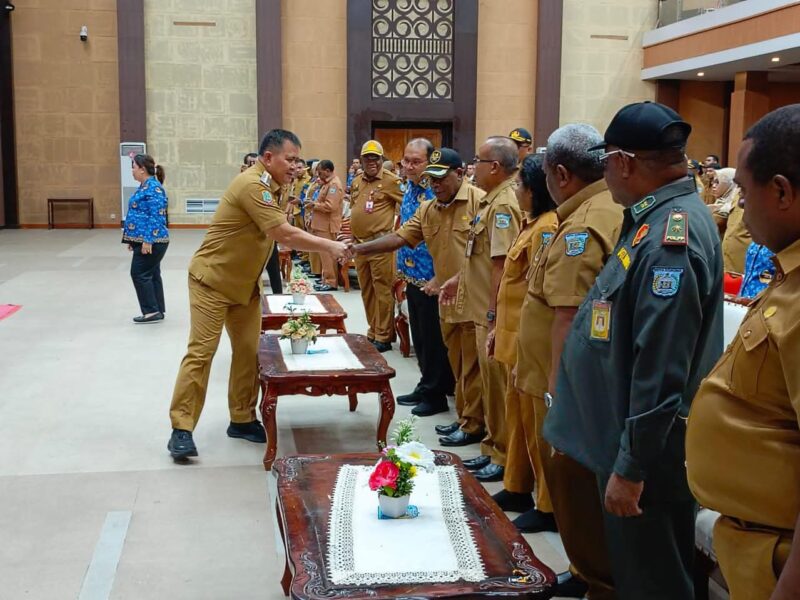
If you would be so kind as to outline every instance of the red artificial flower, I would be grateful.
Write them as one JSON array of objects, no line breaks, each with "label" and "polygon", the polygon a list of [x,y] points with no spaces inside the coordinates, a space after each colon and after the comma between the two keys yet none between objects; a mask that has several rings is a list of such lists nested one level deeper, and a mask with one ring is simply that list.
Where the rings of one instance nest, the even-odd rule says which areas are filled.
[{"label": "red artificial flower", "polygon": [[375,468],[369,479],[369,485],[371,490],[376,491],[383,487],[396,488],[396,482],[400,472],[398,467],[391,461],[381,461]]}]

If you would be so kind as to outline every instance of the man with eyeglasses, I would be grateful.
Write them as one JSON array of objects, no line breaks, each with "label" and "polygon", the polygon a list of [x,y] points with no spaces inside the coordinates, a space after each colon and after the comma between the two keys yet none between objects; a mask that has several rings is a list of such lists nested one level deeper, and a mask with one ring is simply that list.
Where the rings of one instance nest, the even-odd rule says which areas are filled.
[{"label": "man with eyeglasses", "polygon": [[[364,172],[353,180],[350,193],[351,229],[354,242],[361,243],[380,238],[392,231],[402,198],[401,180],[393,173],[382,168],[384,149],[377,140],[369,140],[361,147],[361,160]],[[393,322],[394,310],[394,299],[392,288],[395,278],[394,256],[390,255],[356,256],[355,260],[359,284],[368,324],[367,337],[380,352],[389,351],[395,335]]]},{"label": "man with eyeglasses", "polygon": [[[422,174],[430,178],[431,186],[436,198],[436,202],[422,202],[414,214],[395,232],[377,240],[353,246],[352,250],[359,256],[391,252],[404,247],[418,248],[423,242],[432,256],[434,275],[422,288],[422,292],[435,299],[439,292],[439,286],[459,272],[463,264],[471,227],[468,208],[486,194],[465,179],[462,159],[454,149],[441,148],[431,153],[430,162]],[[482,404],[482,385],[478,360],[475,327],[470,316],[458,311],[452,306],[440,306],[438,311],[441,334],[447,349],[447,357],[456,382],[455,386],[457,421],[448,426],[436,426],[436,433],[447,436],[459,430],[476,444],[484,436],[484,422]]]},{"label": "man with eyeglasses", "polygon": [[716,227],[687,172],[685,148],[691,128],[675,111],[659,103],[643,102],[623,107],[612,120],[601,143],[593,148],[604,151],[605,179],[615,202],[625,208],[621,233],[612,254],[578,310],[562,351],[556,386],[544,425],[544,437],[555,449],[581,464],[595,475],[595,503],[602,508],[605,536],[617,599],[677,600],[694,598],[693,569],[696,504],[688,488],[685,461],[686,420],[693,396],[721,353],[723,334],[722,253]]},{"label": "man with eyeglasses", "polygon": [[[477,349],[483,390],[482,404],[487,435],[481,440],[481,455],[464,463],[469,468],[475,469],[475,477],[482,482],[499,481],[503,479],[506,456],[507,435],[505,413],[506,372],[502,364],[489,358],[486,344],[490,327],[494,327],[496,315],[497,297],[506,256],[520,230],[522,216],[514,189],[514,177],[517,167],[518,152],[516,146],[508,137],[495,136],[487,139],[480,147],[474,159],[476,184],[486,192],[485,196],[472,202],[470,208],[471,228],[465,252],[464,265],[459,275],[446,282],[440,294],[440,302],[446,305],[456,304],[458,310],[470,317],[475,325]],[[460,430],[439,439],[442,446],[461,446],[475,441]]]}]

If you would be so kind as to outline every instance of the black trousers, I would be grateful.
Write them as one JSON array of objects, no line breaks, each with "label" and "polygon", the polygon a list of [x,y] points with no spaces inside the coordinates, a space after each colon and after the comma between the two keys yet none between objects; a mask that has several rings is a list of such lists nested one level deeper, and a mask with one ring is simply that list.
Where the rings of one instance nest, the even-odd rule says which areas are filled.
[{"label": "black trousers", "polygon": [[266,269],[270,282],[271,289],[273,294],[283,294],[283,289],[280,269],[279,252],[276,244],[266,264]]},{"label": "black trousers", "polygon": [[143,255],[141,251],[142,244],[133,244],[133,254],[130,273],[136,292],[142,315],[159,312],[165,313],[165,305],[163,287],[160,269],[160,264],[168,248],[168,243],[152,243],[152,253]]},{"label": "black trousers", "polygon": [[434,402],[441,401],[446,403],[445,395],[454,393],[455,382],[448,358],[447,349],[443,341],[439,321],[438,297],[426,295],[420,288],[412,284],[407,284],[406,291],[408,305],[411,337],[421,372],[421,378],[415,391],[429,398]]}]

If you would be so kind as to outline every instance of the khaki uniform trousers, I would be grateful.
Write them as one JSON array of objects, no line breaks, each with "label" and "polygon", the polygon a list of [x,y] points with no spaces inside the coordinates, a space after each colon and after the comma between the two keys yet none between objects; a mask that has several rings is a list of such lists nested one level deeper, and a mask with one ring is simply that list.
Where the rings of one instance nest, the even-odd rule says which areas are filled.
[{"label": "khaki uniform trousers", "polygon": [[460,427],[464,432],[471,434],[482,434],[485,430],[482,402],[482,387],[475,340],[475,327],[473,322],[448,323],[440,319],[440,324],[444,343],[447,348],[448,358],[456,383],[455,388],[456,410]]},{"label": "khaki uniform trousers", "polygon": [[504,477],[504,489],[517,493],[529,493],[536,490],[536,507],[541,512],[552,513],[553,509],[543,469],[541,445],[546,445],[542,432],[544,411],[535,411],[534,403],[540,404],[544,409],[544,400],[527,394],[515,388],[511,373],[513,368],[506,364],[508,374],[506,393],[506,414],[508,441],[507,454]]},{"label": "khaki uniform trousers", "polygon": [[777,580],[787,561],[791,548],[793,532],[762,527],[747,524],[722,515],[715,524],[713,535],[713,545],[722,571],[730,591],[730,600],[769,600],[777,584]]},{"label": "khaki uniform trousers", "polygon": [[395,253],[390,253],[367,256],[356,256],[355,261],[359,285],[368,323],[367,337],[376,341],[391,343],[394,339],[394,297],[391,289],[395,279]]},{"label": "khaki uniform trousers", "polygon": [[488,334],[488,328],[479,324],[475,324],[476,336],[476,346],[483,390],[482,401],[486,430],[486,435],[481,443],[481,454],[490,456],[493,464],[505,466],[506,458],[507,436],[505,406],[505,400],[507,376],[504,365],[495,360],[488,357],[486,346]]},{"label": "khaki uniform trousers", "polygon": [[[322,277],[321,282],[334,287],[338,287],[338,271],[336,267],[336,262],[332,255],[328,253],[315,253],[310,254],[311,271],[316,274],[321,273]],[[323,239],[335,240],[337,236],[329,231],[319,230],[312,230],[312,234]]]},{"label": "khaki uniform trousers", "polygon": [[[551,496],[553,510],[564,547],[571,564],[569,569],[585,580],[589,587],[588,599],[593,600],[614,600],[616,596],[606,541],[603,510],[598,495],[598,484],[595,474],[567,455],[551,452],[549,445],[545,443],[540,447],[545,476]],[[538,414],[540,406],[534,406]]]},{"label": "khaki uniform trousers", "polygon": [[228,399],[231,422],[245,423],[255,421],[259,386],[257,357],[261,320],[260,296],[255,295],[247,306],[235,303],[222,294],[189,276],[190,319],[191,325],[187,352],[181,363],[171,403],[170,416],[173,428],[193,431],[200,416],[205,400],[212,361],[218,346],[223,327],[227,330],[232,345],[232,356],[229,380]]}]

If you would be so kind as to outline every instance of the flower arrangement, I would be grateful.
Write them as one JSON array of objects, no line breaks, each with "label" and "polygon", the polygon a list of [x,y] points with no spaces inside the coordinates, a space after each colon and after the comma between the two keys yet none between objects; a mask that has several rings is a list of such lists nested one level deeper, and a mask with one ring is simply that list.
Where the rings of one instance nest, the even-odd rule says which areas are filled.
[{"label": "flower arrangement", "polygon": [[400,422],[391,437],[393,444],[384,448],[382,452],[382,456],[369,478],[370,489],[378,492],[379,496],[398,497],[408,496],[414,488],[414,478],[421,469],[430,472],[434,470],[435,454],[420,442],[414,428],[415,416],[408,419]]},{"label": "flower arrangement", "polygon": [[281,334],[280,339],[301,340],[306,340],[312,343],[316,343],[317,333],[317,326],[312,323],[310,315],[307,311],[303,311],[299,317],[287,320],[281,327]]},{"label": "flower arrangement", "polygon": [[295,267],[292,271],[290,279],[288,284],[289,292],[294,295],[304,295],[312,293],[312,286],[309,280],[305,276],[303,272],[300,268]]}]

